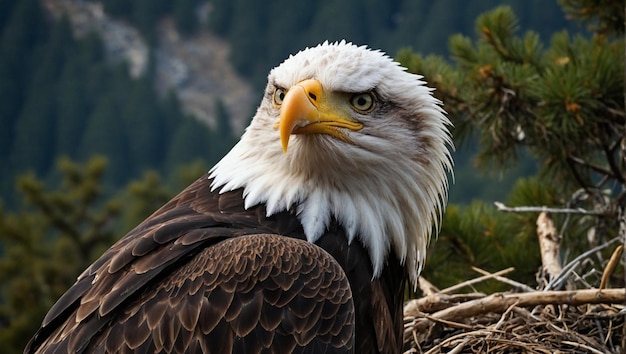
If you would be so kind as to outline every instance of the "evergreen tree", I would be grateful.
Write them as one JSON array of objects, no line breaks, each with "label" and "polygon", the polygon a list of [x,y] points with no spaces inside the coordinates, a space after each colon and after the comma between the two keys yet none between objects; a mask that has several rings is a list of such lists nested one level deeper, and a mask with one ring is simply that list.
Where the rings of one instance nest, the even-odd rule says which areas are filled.
[{"label": "evergreen tree", "polygon": [[216,112],[215,116],[216,116],[217,125],[216,134],[220,137],[227,139],[233,139],[233,131],[231,125],[231,121],[230,116],[222,100],[218,98],[216,102]]},{"label": "evergreen tree", "polygon": [[[266,37],[266,27],[269,21],[266,4],[262,2],[255,2],[251,3],[241,0],[235,0],[233,6],[238,20],[232,23],[232,27],[229,32],[229,38],[232,45],[232,49],[230,55],[232,65],[237,71],[248,77],[255,77],[261,69],[267,72],[267,62],[265,59],[265,43],[258,39]],[[253,53],[259,60],[249,61],[250,53]],[[258,82],[262,81],[257,78]]]},{"label": "evergreen tree", "polygon": [[54,159],[55,135],[54,133],[57,121],[56,97],[49,93],[57,91],[57,81],[63,66],[63,54],[71,44],[71,35],[68,20],[63,20],[54,27],[49,39],[37,47],[32,53],[40,59],[39,65],[35,66],[32,75],[31,82],[27,83],[29,89],[23,106],[15,124],[13,154],[13,165],[18,170],[32,169],[38,173],[46,172]]},{"label": "evergreen tree", "polygon": [[131,13],[134,5],[134,2],[123,0],[102,0],[104,11],[109,14],[115,16],[121,16],[119,17],[127,16]]},{"label": "evergreen tree", "polygon": [[[459,140],[473,133],[479,135],[479,150],[478,161],[506,171],[522,152],[527,151],[535,157],[541,168],[538,183],[520,184],[511,192],[511,203],[517,204],[521,200],[528,205],[582,208],[601,215],[592,218],[588,213],[568,215],[561,224],[565,244],[574,255],[612,237],[618,232],[624,208],[624,151],[621,143],[625,134],[624,95],[624,42],[610,34],[597,32],[591,39],[580,36],[572,37],[565,32],[554,34],[550,47],[545,49],[535,31],[519,36],[517,20],[510,8],[500,7],[479,17],[477,21],[477,41],[458,34],[450,39],[450,49],[455,64],[450,64],[440,57],[423,57],[405,49],[399,58],[410,70],[425,75],[427,81],[437,88],[436,92],[455,123],[455,137]],[[536,215],[500,215],[494,224],[516,223],[516,230],[525,232],[528,242],[534,237]],[[478,247],[485,248],[502,238],[523,237],[521,233],[496,234],[489,232]],[[449,237],[457,242],[475,237],[471,229],[459,229]],[[503,257],[510,259],[519,248],[504,247],[500,251]],[[596,238],[589,241],[581,235],[591,230]],[[444,232],[442,239],[449,238]]]},{"label": "evergreen tree", "polygon": [[209,29],[214,33],[221,36],[226,37],[231,30],[232,24],[235,18],[235,14],[233,11],[235,0],[212,0],[211,3],[212,7],[212,11],[209,13],[208,24]]},{"label": "evergreen tree", "polygon": [[180,33],[186,36],[193,34],[197,30],[198,24],[198,20],[196,14],[196,10],[197,0],[178,0],[173,5],[173,14],[174,20],[176,27]]},{"label": "evergreen tree", "polygon": [[170,145],[167,152],[165,165],[167,171],[174,171],[179,164],[191,162],[200,157],[208,163],[216,162],[218,157],[213,157],[213,151],[210,150],[211,143],[214,136],[209,131],[207,127],[192,117],[186,117],[173,135]]},{"label": "evergreen tree", "polygon": [[168,189],[158,173],[152,169],[144,172],[140,179],[130,182],[124,192],[123,200],[131,201],[125,207],[121,228],[119,228],[120,234],[123,234],[136,226],[168,201],[172,197],[172,192]]},{"label": "evergreen tree", "polygon": [[49,93],[56,91],[56,83],[62,67],[62,53],[68,44],[69,28],[67,21],[61,21],[59,25],[54,27],[49,39],[34,48],[32,54],[41,59],[40,65],[34,67],[30,81],[26,83],[28,88],[23,107],[14,125],[13,165],[19,170],[34,169],[38,174],[47,170],[52,159],[53,148],[55,141],[54,128],[56,124],[56,104],[55,97]]},{"label": "evergreen tree", "polygon": [[73,55],[66,63],[58,83],[58,91],[57,102],[58,116],[56,130],[56,146],[54,150],[56,154],[62,154],[72,156],[76,156],[78,152],[78,147],[75,141],[76,137],[82,136],[85,128],[84,122],[90,111],[92,102],[88,94],[83,74],[87,63],[82,62],[80,55]]},{"label": "evergreen tree", "polygon": [[[141,179],[131,182],[119,193],[112,197],[106,193],[104,181],[108,161],[103,157],[94,157],[84,164],[78,164],[67,158],[62,158],[57,162],[58,185],[47,189],[43,181],[31,173],[20,175],[17,187],[21,197],[22,208],[18,211],[8,212],[0,205],[0,304],[0,341],[3,353],[12,354],[21,353],[26,343],[36,331],[44,316],[57,299],[76,281],[76,277],[118,239],[172,197],[171,188],[165,185],[161,176],[154,171],[145,173]],[[170,172],[177,189],[186,186],[206,172],[206,163],[196,161]]]},{"label": "evergreen tree", "polygon": [[25,100],[25,93],[28,88],[28,83],[32,80],[28,65],[25,65],[25,58],[32,58],[36,47],[46,38],[46,29],[42,26],[43,20],[38,0],[26,0],[24,1],[3,1],[1,5],[7,12],[0,15],[2,22],[0,41],[0,97],[0,140],[0,162],[4,166],[10,165],[8,159],[14,142],[15,130],[15,117],[19,115]]},{"label": "evergreen tree", "polygon": [[612,35],[623,34],[625,29],[624,22],[624,3],[619,1],[603,0],[558,0],[565,12],[573,18],[589,24],[591,30],[602,35]]},{"label": "evergreen tree", "polygon": [[111,157],[109,164],[109,172],[107,178],[111,185],[121,185],[127,178],[132,169],[126,133],[120,128],[125,125],[121,118],[119,103],[109,94],[100,98],[93,112],[87,117],[85,132],[79,144],[79,159],[86,160],[92,155],[97,154]]},{"label": "evergreen tree", "polygon": [[53,131],[56,123],[55,106],[55,99],[48,93],[53,89],[51,85],[42,85],[30,91],[30,94],[19,116],[15,125],[15,134],[11,165],[18,171],[23,172],[27,170],[32,170],[38,173],[44,173],[49,169],[51,160],[54,156],[53,148],[55,144]]},{"label": "evergreen tree", "polygon": [[128,146],[129,160],[131,164],[131,175],[138,176],[142,170],[152,167],[160,166],[163,160],[166,146],[163,118],[159,111],[159,99],[155,92],[149,79],[142,78],[129,83],[122,103],[122,127],[117,127],[119,135],[125,135]]},{"label": "evergreen tree", "polygon": [[77,165],[66,159],[59,160],[58,168],[62,176],[62,183],[58,190],[48,191],[42,182],[32,174],[23,175],[19,180],[18,187],[23,197],[24,209],[16,214],[0,210],[0,239],[3,249],[0,259],[0,306],[0,340],[4,353],[20,353],[28,340],[36,330],[44,315],[56,300],[75,280],[77,275],[116,239],[111,227],[111,221],[116,220],[121,204],[114,200],[101,201],[103,189],[99,182],[106,164],[103,158],[95,158],[83,166]]},{"label": "evergreen tree", "polygon": [[[0,194],[9,208],[15,206],[14,179],[17,171],[31,170],[53,182],[52,165],[57,156],[66,155],[86,161],[93,153],[105,153],[110,159],[110,173],[107,177],[108,187],[117,188],[131,178],[140,176],[144,169],[163,170],[166,156],[172,134],[183,121],[180,105],[173,94],[162,100],[153,86],[152,78],[148,76],[135,80],[129,77],[127,68],[123,65],[113,66],[107,63],[102,42],[94,32],[81,39],[74,39],[67,18],[53,23],[44,17],[38,1],[26,0],[18,3],[3,2],[1,6],[12,12],[0,16],[2,20],[0,39],[0,116],[0,163],[4,167],[0,180]],[[160,16],[171,10],[167,2],[149,2],[155,6],[152,11]],[[153,6],[146,3],[140,6]]]}]

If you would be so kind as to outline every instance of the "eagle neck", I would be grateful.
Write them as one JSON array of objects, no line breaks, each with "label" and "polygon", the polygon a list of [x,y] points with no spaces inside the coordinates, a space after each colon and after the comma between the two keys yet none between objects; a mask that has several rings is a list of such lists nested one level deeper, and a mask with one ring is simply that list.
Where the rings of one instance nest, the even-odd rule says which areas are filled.
[{"label": "eagle neck", "polygon": [[[362,243],[369,254],[373,269],[374,278],[379,277],[391,250],[407,268],[411,281],[415,285],[424,260],[428,241],[441,203],[441,190],[445,187],[436,185],[436,181],[443,180],[421,165],[407,159],[375,168],[369,162],[367,170],[360,170],[361,163],[353,158],[355,154],[348,154],[321,161],[309,161],[310,156],[284,154],[277,143],[278,149],[265,148],[257,154],[251,154],[250,140],[247,132],[238,144],[211,170],[212,188],[222,193],[242,188],[246,209],[264,203],[268,217],[285,210],[294,209],[303,227],[307,240],[315,243],[334,219],[344,228],[349,244],[357,240]],[[289,148],[298,151],[297,141]]]}]

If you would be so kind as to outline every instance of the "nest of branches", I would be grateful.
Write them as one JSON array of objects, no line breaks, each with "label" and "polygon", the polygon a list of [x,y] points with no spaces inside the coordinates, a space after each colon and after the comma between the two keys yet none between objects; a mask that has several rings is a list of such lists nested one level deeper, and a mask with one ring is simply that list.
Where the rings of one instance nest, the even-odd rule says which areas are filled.
[{"label": "nest of branches", "polygon": [[626,294],[625,289],[608,289],[602,290],[590,289],[573,291],[539,291],[524,293],[500,293],[488,295],[478,293],[449,295],[443,294],[432,294],[407,303],[405,307],[404,330],[405,353],[623,353],[626,346],[624,320],[626,316],[623,304]]},{"label": "nest of branches", "polygon": [[[561,267],[553,257],[558,257],[558,246],[541,239],[550,235],[537,230],[540,240],[543,266],[542,271],[548,280],[540,291],[502,276],[514,269],[510,268],[493,274],[477,269],[483,276],[473,279],[440,291],[420,277],[420,287],[424,296],[406,303],[404,309],[404,353],[587,353],[626,353],[626,288],[613,289],[607,288],[606,281],[620,262],[623,247],[618,245],[603,271],[602,284],[597,288],[565,290],[555,290],[572,276],[574,266]],[[510,292],[490,294],[477,293],[459,294],[454,292],[487,279],[494,279],[510,285],[514,290]],[[608,247],[613,241],[602,246]],[[583,253],[578,260],[585,258]]]}]

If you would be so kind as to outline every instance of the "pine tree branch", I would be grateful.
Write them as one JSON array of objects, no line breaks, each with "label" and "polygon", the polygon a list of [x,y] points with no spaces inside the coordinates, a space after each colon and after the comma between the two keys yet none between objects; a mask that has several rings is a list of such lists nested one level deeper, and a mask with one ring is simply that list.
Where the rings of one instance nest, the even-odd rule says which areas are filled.
[{"label": "pine tree branch", "polygon": [[576,214],[596,216],[602,216],[606,214],[603,212],[595,211],[591,211],[581,208],[554,208],[531,206],[508,207],[504,204],[500,202],[496,201],[494,204],[498,211],[507,212],[513,212],[517,213],[528,212],[537,212],[539,213],[544,212],[558,214]]},{"label": "pine tree branch", "polygon": [[594,194],[589,190],[589,186],[587,184],[580,175],[579,171],[576,168],[573,162],[575,162],[569,157],[567,157],[565,161],[566,161],[568,167],[570,168],[572,175],[576,181],[580,186],[582,188],[590,194]]},{"label": "pine tree branch", "polygon": [[[605,144],[602,144],[602,148],[609,166],[611,172],[611,176],[612,176],[624,186],[626,182],[622,173],[616,163],[614,158],[615,154],[613,153],[613,149]],[[618,157],[619,159],[619,154]]]},{"label": "pine tree branch", "polygon": [[616,178],[618,178],[619,175],[614,174],[611,170],[606,169],[600,166],[592,164],[580,158],[573,156],[569,156],[568,159],[582,166],[587,167],[594,171],[605,175],[612,176]]}]

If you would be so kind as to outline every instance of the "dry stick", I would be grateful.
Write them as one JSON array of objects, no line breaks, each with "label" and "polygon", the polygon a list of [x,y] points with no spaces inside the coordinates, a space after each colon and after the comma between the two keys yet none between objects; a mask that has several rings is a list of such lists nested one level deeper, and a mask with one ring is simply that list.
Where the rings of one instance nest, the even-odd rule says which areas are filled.
[{"label": "dry stick", "polygon": [[475,331],[462,333],[455,335],[445,339],[440,343],[429,350],[425,354],[441,353],[441,348],[449,344],[451,345],[454,341],[461,341],[460,345],[464,345],[468,343],[470,339],[469,337],[473,335],[486,335],[488,332],[484,330],[479,330]]},{"label": "dry stick", "polygon": [[450,354],[456,354],[461,352],[465,347],[470,340],[468,337],[467,339],[465,339],[463,343],[461,343],[454,348],[454,349],[447,353]]},{"label": "dry stick", "polygon": [[507,308],[507,310],[502,314],[500,319],[499,320],[496,324],[494,328],[495,330],[499,330],[509,313],[513,311],[513,309],[517,307],[518,303],[516,302]]},{"label": "dry stick", "polygon": [[473,266],[472,265],[472,270],[484,275],[489,275],[493,276],[493,279],[510,285],[525,292],[530,292],[535,291],[537,290],[527,285],[508,278],[494,275],[494,274],[486,271],[480,268]]},{"label": "dry stick", "polygon": [[[528,293],[522,293],[508,294],[498,293],[487,296],[481,299],[473,300],[433,313],[429,317],[450,321],[456,321],[460,319],[467,318],[486,313],[500,313],[504,311],[514,304],[520,307],[532,307],[540,305],[547,305],[551,304],[558,305],[566,304],[574,306],[585,304],[598,304],[603,303],[607,304],[624,303],[626,298],[626,289],[623,288],[619,289],[607,289],[603,290],[591,289],[568,291],[540,291]],[[424,318],[416,320],[414,330],[419,331],[425,330],[433,321]],[[405,315],[417,317],[415,313],[407,313],[406,309],[411,306],[405,306]],[[406,305],[410,305],[411,301]]]},{"label": "dry stick", "polygon": [[559,259],[560,259],[560,241],[558,233],[550,216],[545,212],[541,212],[536,221],[537,227],[537,235],[539,242],[542,264],[543,268],[549,276],[550,280],[554,279],[561,273],[562,269]]},{"label": "dry stick", "polygon": [[595,247],[581,254],[564,266],[560,274],[555,278],[550,280],[550,284],[546,285],[545,290],[549,290],[554,289],[559,287],[560,285],[569,275],[582,261],[584,259],[588,257],[592,254],[609,246],[613,243],[621,239],[617,237],[608,241],[601,245]]},{"label": "dry stick", "polygon": [[[494,342],[502,342],[509,346],[515,346],[527,349],[525,343],[518,343],[509,340],[497,338],[488,338],[495,332],[492,330],[487,330],[481,329],[475,331],[460,333],[455,335],[448,338],[443,339],[443,341],[429,349],[425,354],[441,353],[443,347],[447,346],[456,345],[454,349],[447,353],[451,353],[458,348],[462,349],[468,343],[472,340],[472,337],[480,337],[484,338],[483,341],[488,340]],[[460,341],[460,343],[458,344],[455,343]]]},{"label": "dry stick", "polygon": [[463,282],[442,290],[438,293],[443,294],[449,293],[470,285],[481,282],[485,280],[492,279],[497,276],[509,273],[515,270],[514,269],[513,266],[495,273],[483,276],[476,278]]},{"label": "dry stick", "polygon": [[564,340],[560,343],[563,343],[571,346],[589,351],[591,353],[600,354],[604,354],[604,353],[598,350],[586,345],[574,342]]},{"label": "dry stick", "polygon": [[509,212],[546,212],[556,214],[577,214],[599,216],[605,215],[605,212],[595,211],[590,211],[585,209],[579,208],[574,209],[572,208],[552,208],[544,207],[528,206],[512,207],[508,207],[501,202],[496,201],[494,204],[498,211]]},{"label": "dry stick", "polygon": [[[454,306],[459,303],[486,297],[485,293],[468,293],[466,294],[453,294],[449,295],[445,294],[435,294],[415,299],[406,303],[404,309],[405,313],[420,313],[418,312],[432,313]],[[405,319],[410,317],[405,316]]]},{"label": "dry stick", "polygon": [[614,251],[611,256],[609,262],[608,262],[602,275],[601,282],[599,288],[603,289],[608,285],[608,280],[613,273],[619,262],[624,249],[624,245],[619,245]]},{"label": "dry stick", "polygon": [[405,324],[405,329],[414,329],[411,325],[420,319],[424,318],[434,322],[438,322],[447,325],[448,327],[461,329],[470,330],[474,328],[474,326],[465,324],[434,317],[431,315],[417,310],[416,316],[419,318],[414,318],[412,323]]},{"label": "dry stick", "polygon": [[[420,298],[406,303],[404,309],[404,313],[410,312],[417,313],[438,311],[452,306],[460,300],[462,301],[468,297],[477,298],[476,294],[460,294],[451,296],[446,294],[458,289],[489,279],[497,279],[498,275],[506,274],[513,271],[513,266],[495,273],[490,273],[483,271],[486,275],[463,282],[435,293],[429,293],[432,291],[428,290],[429,294]],[[420,278],[420,289],[422,286],[422,282],[429,284],[425,287],[436,289],[434,286],[421,277]],[[485,296],[481,294],[482,295],[477,296],[481,298]],[[531,287],[529,291],[535,291]]]},{"label": "dry stick", "polygon": [[422,276],[419,276],[418,281],[418,285],[424,296],[428,296],[433,295],[439,292],[439,289]]}]

